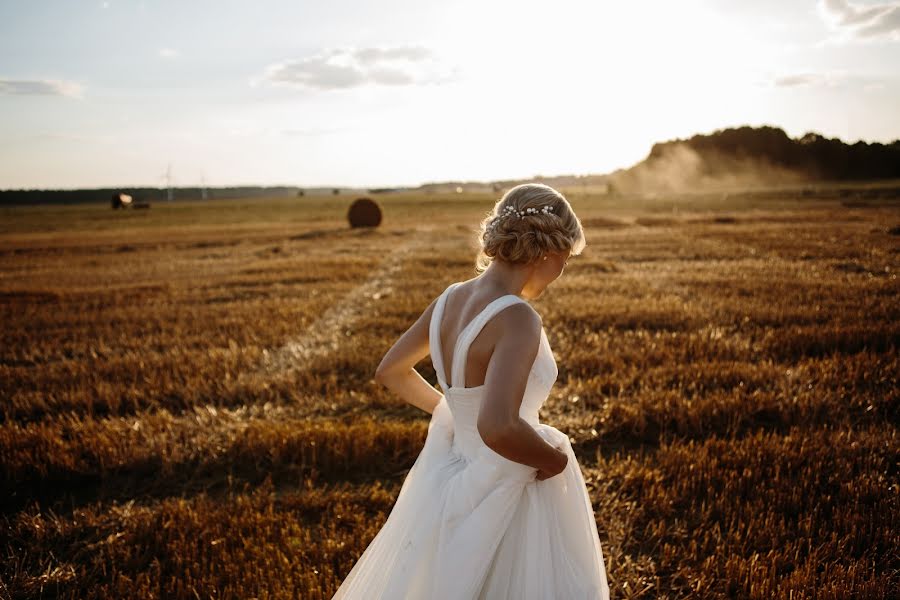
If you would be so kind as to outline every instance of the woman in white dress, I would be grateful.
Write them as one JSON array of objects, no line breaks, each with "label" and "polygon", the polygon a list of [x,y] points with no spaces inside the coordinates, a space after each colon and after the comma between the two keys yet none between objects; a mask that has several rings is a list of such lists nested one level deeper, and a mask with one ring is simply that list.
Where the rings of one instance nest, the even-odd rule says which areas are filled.
[{"label": "woman in white dress", "polygon": [[[332,600],[531,600],[609,600],[609,591],[594,513],[584,480],[567,435],[539,420],[539,411],[559,373],[540,315],[528,304],[562,273],[569,256],[580,254],[586,244],[581,224],[564,195],[544,184],[522,184],[509,190],[482,221],[479,231],[481,250],[476,263],[477,278],[450,284],[391,348],[379,366],[375,378],[411,404],[432,414],[424,447],[406,477],[387,520],[344,579]],[[429,353],[442,394],[412,368]]]}]

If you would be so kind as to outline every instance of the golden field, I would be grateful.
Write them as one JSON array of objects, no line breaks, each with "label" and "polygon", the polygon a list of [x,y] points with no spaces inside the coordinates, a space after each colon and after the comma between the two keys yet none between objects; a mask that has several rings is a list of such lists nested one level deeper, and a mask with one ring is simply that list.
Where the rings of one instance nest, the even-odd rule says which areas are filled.
[{"label": "golden field", "polygon": [[[415,195],[375,195],[385,212],[378,229],[352,230],[344,218],[352,196],[157,203],[148,211],[112,211],[106,205],[0,208],[0,475],[2,482],[0,598],[329,598],[387,517],[406,473],[424,443],[429,415],[402,402],[372,378],[386,350],[449,283],[474,277],[474,228],[495,201],[491,195]],[[614,598],[886,599],[900,596],[900,481],[898,474],[900,203],[896,195],[822,188],[801,193],[713,194],[614,199],[575,190],[567,195],[584,223],[589,246],[533,304],[542,315],[560,375],[540,418],[570,434],[589,487]],[[417,369],[436,386],[432,362],[425,358]]]}]

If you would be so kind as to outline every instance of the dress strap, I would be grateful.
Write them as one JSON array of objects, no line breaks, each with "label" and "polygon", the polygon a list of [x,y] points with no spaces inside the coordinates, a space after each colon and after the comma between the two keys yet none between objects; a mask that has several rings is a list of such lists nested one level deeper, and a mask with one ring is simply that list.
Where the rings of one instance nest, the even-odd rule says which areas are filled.
[{"label": "dress strap", "polygon": [[433,367],[437,375],[438,382],[445,394],[448,386],[444,376],[445,371],[443,363],[443,355],[440,342],[440,326],[445,306],[450,290],[454,288],[460,282],[455,282],[446,288],[438,298],[433,311],[429,325],[429,346]]},{"label": "dress strap", "polygon": [[459,336],[452,355],[451,376],[452,387],[465,388],[465,367],[469,346],[487,322],[497,313],[507,307],[525,300],[515,294],[509,294],[499,297],[489,303],[465,328]]}]

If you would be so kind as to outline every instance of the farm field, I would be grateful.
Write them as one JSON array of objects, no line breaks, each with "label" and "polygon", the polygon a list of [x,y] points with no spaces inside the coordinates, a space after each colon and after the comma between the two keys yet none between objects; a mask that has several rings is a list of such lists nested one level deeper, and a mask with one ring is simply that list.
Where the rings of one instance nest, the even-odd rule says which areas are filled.
[{"label": "farm field", "polygon": [[[373,380],[374,369],[390,346],[449,283],[474,277],[475,224],[493,206],[494,195],[378,195],[385,217],[377,229],[349,229],[344,215],[353,197],[335,196],[153,204],[149,211],[113,211],[106,205],[0,208],[0,555],[0,598],[295,598],[327,600],[383,523],[425,439],[429,415],[406,404]],[[586,229],[587,247],[533,305],[542,316],[560,372],[540,419],[570,434],[591,495],[614,599],[737,598],[760,600],[886,599],[900,597],[900,399],[898,345],[900,338],[900,197],[861,191],[614,198],[586,193],[566,193]],[[428,357],[416,368],[437,385]]]}]

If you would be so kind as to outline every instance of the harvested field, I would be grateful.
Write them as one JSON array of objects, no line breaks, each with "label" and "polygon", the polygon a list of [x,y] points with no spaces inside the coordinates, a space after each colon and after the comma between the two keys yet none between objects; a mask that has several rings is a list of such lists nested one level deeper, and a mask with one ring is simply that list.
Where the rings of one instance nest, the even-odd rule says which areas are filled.
[{"label": "harvested field", "polygon": [[[316,197],[175,203],[143,211],[112,211],[106,206],[4,208],[0,236],[0,471],[2,483],[0,598],[328,598],[383,523],[424,440],[429,415],[403,403],[372,378],[387,349],[449,283],[474,276],[473,228],[494,199],[487,195],[379,195],[384,220],[377,229],[350,229],[345,221],[348,198]],[[591,493],[613,598],[888,599],[900,596],[900,412],[900,280],[900,205],[895,197],[853,203],[823,192],[823,196],[664,197],[616,203],[603,196],[567,194],[586,227],[588,246],[537,301],[560,372],[540,419],[570,434]],[[433,365],[426,359],[417,369],[436,386]]]}]

